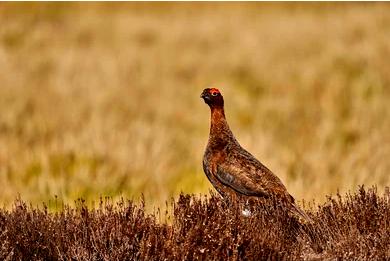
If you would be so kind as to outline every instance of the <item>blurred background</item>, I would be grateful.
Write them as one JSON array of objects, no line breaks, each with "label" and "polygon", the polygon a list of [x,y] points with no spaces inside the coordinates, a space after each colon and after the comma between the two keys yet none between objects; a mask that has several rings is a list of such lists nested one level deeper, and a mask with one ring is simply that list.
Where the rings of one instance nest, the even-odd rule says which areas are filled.
[{"label": "blurred background", "polygon": [[281,178],[290,192],[298,199],[323,201],[326,195],[357,189],[358,185],[377,185],[379,191],[389,184],[390,155],[390,5],[386,3],[310,4],[277,3],[263,4],[221,3],[210,4],[200,3],[0,3],[0,205],[10,207],[17,196],[36,205],[56,198],[69,204],[81,197],[91,202],[102,196],[137,198],[143,193],[148,204],[159,206],[180,193],[207,194],[212,187],[203,173],[201,162],[209,131],[209,109],[198,96],[205,87],[214,86],[220,88],[225,98],[227,119],[239,142]]}]

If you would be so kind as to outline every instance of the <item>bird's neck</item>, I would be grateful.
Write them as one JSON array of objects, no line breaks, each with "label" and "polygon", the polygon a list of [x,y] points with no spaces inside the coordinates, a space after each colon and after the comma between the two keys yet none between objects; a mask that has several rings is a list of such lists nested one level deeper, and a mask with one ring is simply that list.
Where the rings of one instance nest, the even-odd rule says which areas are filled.
[{"label": "bird's neck", "polygon": [[216,143],[220,143],[223,141],[228,142],[226,141],[231,141],[236,142],[236,141],[230,129],[225,117],[224,108],[221,106],[214,106],[216,107],[211,107],[211,118],[210,131],[209,142]]}]

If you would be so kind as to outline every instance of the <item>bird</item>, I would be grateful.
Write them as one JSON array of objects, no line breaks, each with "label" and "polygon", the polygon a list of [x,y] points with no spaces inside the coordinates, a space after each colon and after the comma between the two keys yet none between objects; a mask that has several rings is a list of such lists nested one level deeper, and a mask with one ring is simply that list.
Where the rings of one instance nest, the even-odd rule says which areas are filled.
[{"label": "bird", "polygon": [[[208,179],[220,195],[225,199],[232,201],[243,200],[247,200],[252,198],[266,200],[272,198],[284,203],[289,207],[289,212],[294,214],[300,221],[307,222],[311,222],[310,217],[301,209],[296,205],[294,197],[290,195],[283,183],[277,176],[257,159],[240,145],[233,134],[226,120],[224,108],[224,99],[220,91],[216,88],[205,88],[200,96],[210,108],[211,114],[209,138],[203,158],[203,169]],[[251,215],[250,211],[247,209],[242,212],[244,216]]]}]

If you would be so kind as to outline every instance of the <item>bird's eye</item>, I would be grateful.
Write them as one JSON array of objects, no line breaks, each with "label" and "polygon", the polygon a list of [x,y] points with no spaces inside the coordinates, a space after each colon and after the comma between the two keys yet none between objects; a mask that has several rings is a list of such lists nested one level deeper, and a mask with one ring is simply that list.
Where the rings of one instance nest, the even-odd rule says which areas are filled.
[{"label": "bird's eye", "polygon": [[213,96],[217,96],[219,94],[216,92],[212,92],[211,95]]}]

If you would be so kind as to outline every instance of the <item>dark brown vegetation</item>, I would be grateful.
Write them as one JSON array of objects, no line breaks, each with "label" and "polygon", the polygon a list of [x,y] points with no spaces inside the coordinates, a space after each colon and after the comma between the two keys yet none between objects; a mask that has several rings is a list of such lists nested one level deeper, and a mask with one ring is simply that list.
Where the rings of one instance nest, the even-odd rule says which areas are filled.
[{"label": "dark brown vegetation", "polygon": [[344,197],[328,198],[327,202],[306,211],[314,221],[310,229],[299,226],[297,222],[288,216],[283,206],[272,202],[257,205],[254,216],[246,217],[241,215],[238,206],[228,206],[215,195],[203,199],[183,194],[172,205],[172,214],[163,214],[157,211],[153,214],[147,214],[143,203],[139,204],[129,201],[124,201],[114,204],[107,199],[101,201],[99,207],[88,209],[81,200],[76,208],[64,207],[61,211],[53,213],[44,208],[28,207],[25,203],[17,201],[11,211],[0,210],[0,260],[167,260],[187,260],[200,259],[237,260],[286,259],[290,260],[325,259],[349,259],[384,260],[390,258],[390,196],[388,189],[384,195],[379,195],[376,189],[361,189],[355,194],[348,194]]}]

